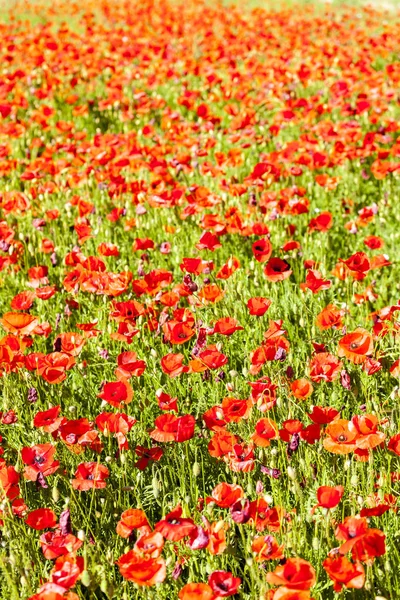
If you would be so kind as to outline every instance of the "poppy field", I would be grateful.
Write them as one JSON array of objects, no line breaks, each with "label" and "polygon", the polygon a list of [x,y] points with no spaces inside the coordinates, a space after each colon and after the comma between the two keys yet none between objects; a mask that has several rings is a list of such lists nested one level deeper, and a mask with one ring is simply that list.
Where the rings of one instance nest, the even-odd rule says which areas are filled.
[{"label": "poppy field", "polygon": [[218,600],[231,597],[238,600],[398,600],[400,596],[400,209],[400,19],[397,13],[366,7],[292,6],[276,8],[189,0],[110,0],[78,2],[16,2],[1,12],[0,155],[0,594],[1,600]]}]

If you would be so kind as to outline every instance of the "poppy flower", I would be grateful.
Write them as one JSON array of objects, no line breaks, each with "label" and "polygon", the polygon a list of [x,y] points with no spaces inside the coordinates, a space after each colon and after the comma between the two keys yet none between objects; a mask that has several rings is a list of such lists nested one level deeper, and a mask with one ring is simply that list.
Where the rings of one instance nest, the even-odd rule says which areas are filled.
[{"label": "poppy flower", "polygon": [[219,334],[228,336],[233,334],[236,331],[244,330],[243,329],[234,318],[230,317],[225,317],[219,319],[214,325],[213,334]]},{"label": "poppy flower", "polygon": [[329,304],[317,315],[316,320],[317,327],[321,330],[327,330],[331,328],[339,329],[343,324],[343,319],[344,311],[337,308],[333,305]]},{"label": "poppy flower", "polygon": [[71,554],[67,554],[57,558],[53,568],[51,571],[51,582],[63,588],[68,589],[75,585],[84,569],[84,561],[83,557]]},{"label": "poppy flower", "polygon": [[272,245],[268,238],[264,238],[254,242],[252,246],[252,251],[255,258],[258,262],[262,263],[267,262],[270,258],[272,254]]},{"label": "poppy flower", "polygon": [[334,590],[338,593],[342,592],[343,587],[350,589],[360,589],[364,586],[365,580],[365,574],[363,566],[359,563],[354,564],[344,556],[337,555],[335,556],[329,556],[323,561],[323,566],[329,577],[334,583]]},{"label": "poppy flower", "polygon": [[184,357],[183,354],[175,354],[171,353],[164,356],[161,360],[161,365],[162,371],[172,378],[179,376],[180,374],[188,372],[189,368],[183,364]]},{"label": "poppy flower", "polygon": [[236,484],[230,484],[225,482],[221,482],[214,488],[212,492],[210,497],[207,497],[207,502],[213,502],[221,508],[227,508],[231,506],[245,495],[241,486]]},{"label": "poppy flower", "polygon": [[109,470],[105,466],[95,462],[86,462],[79,465],[75,473],[74,479],[71,480],[72,487],[79,491],[86,491],[93,488],[98,489],[106,488],[106,480],[109,476]]},{"label": "poppy flower", "polygon": [[277,566],[273,572],[267,573],[266,578],[268,583],[272,585],[283,586],[291,590],[307,590],[314,586],[316,582],[316,577],[315,570],[309,562],[301,558],[290,558],[286,560],[285,564]]},{"label": "poppy flower", "polygon": [[255,316],[262,316],[266,313],[269,308],[271,304],[271,300],[261,297],[256,297],[248,299],[247,305],[250,315]]},{"label": "poppy flower", "polygon": [[140,586],[152,586],[163,582],[166,576],[166,567],[164,559],[160,557],[154,559],[140,556],[135,550],[131,550],[120,557],[117,562],[121,575],[123,578],[133,582]]},{"label": "poppy flower", "polygon": [[36,481],[40,472],[44,478],[56,472],[59,466],[59,461],[53,460],[56,449],[52,444],[48,443],[46,444],[40,444],[30,447],[24,447],[21,451],[21,456],[22,460],[26,466],[24,469],[24,474],[25,478],[31,481]]},{"label": "poppy flower", "polygon": [[364,252],[358,252],[345,260],[340,260],[349,270],[354,279],[361,280],[365,278],[367,274],[371,267],[370,262],[367,256]]},{"label": "poppy flower", "polygon": [[371,334],[363,328],[357,328],[354,332],[347,334],[340,340],[338,352],[339,357],[345,357],[355,364],[360,364],[365,361],[367,355],[371,355],[373,351],[373,343]]},{"label": "poppy flower", "polygon": [[213,589],[207,584],[203,583],[188,583],[180,590],[178,596],[179,600],[215,600],[215,595]]},{"label": "poppy flower", "polygon": [[223,398],[223,401],[221,407],[223,415],[224,420],[228,423],[232,422],[239,423],[242,419],[246,419],[250,416],[252,405],[251,400],[247,399],[238,399],[230,397]]},{"label": "poppy flower", "polygon": [[57,518],[55,513],[50,509],[40,508],[29,513],[25,520],[26,524],[32,528],[38,530],[56,527],[55,526],[57,523]]},{"label": "poppy flower", "polygon": [[257,536],[253,539],[251,548],[256,555],[256,562],[262,562],[268,560],[281,560],[284,556],[283,552],[284,546],[278,544],[277,540],[271,535],[267,535],[265,536]]},{"label": "poppy flower", "polygon": [[398,433],[391,437],[388,444],[388,450],[389,450],[399,456],[400,456],[400,433]]},{"label": "poppy flower", "polygon": [[103,387],[101,392],[97,396],[105,401],[109,404],[117,408],[130,403],[133,398],[133,390],[129,383],[126,379],[122,378],[122,380],[115,382],[106,382]]},{"label": "poppy flower", "polygon": [[212,572],[208,578],[208,583],[214,592],[217,596],[222,598],[231,596],[236,594],[241,584],[241,579],[232,575],[232,573],[220,570]]},{"label": "poppy flower", "polygon": [[70,553],[71,552],[77,552],[82,545],[84,543],[71,533],[64,534],[56,530],[43,533],[40,537],[40,544],[44,557],[48,560],[53,560],[59,557]]},{"label": "poppy flower", "polygon": [[150,531],[150,527],[146,515],[143,510],[139,509],[128,509],[121,514],[120,520],[117,525],[116,531],[118,535],[124,538],[128,538],[132,533],[136,529],[140,529],[144,528]]},{"label": "poppy flower", "polygon": [[63,352],[54,352],[39,358],[37,365],[37,372],[44,380],[51,384],[55,384],[60,383],[66,379],[66,371],[70,370],[75,364],[75,360],[73,356]]},{"label": "poppy flower", "polygon": [[324,279],[323,278],[320,272],[316,270],[311,269],[307,271],[306,279],[305,283],[300,283],[300,289],[304,292],[307,288],[314,294],[315,294],[321,291],[329,289],[332,285],[332,281]]},{"label": "poppy flower", "polygon": [[339,485],[335,487],[327,486],[320,486],[317,491],[317,496],[318,506],[329,509],[336,507],[339,503],[344,493],[344,487]]},{"label": "poppy flower", "polygon": [[328,425],[325,431],[326,437],[323,442],[324,448],[330,452],[337,454],[348,454],[352,452],[357,448],[356,444],[357,432],[355,428],[351,426],[350,421],[339,419]]},{"label": "poppy flower", "polygon": [[0,323],[5,331],[13,334],[19,336],[26,336],[31,335],[39,323],[39,319],[36,317],[26,313],[6,312],[0,320]]},{"label": "poppy flower", "polygon": [[337,379],[340,373],[342,366],[341,361],[335,356],[326,352],[322,352],[315,355],[310,362],[310,377],[312,381],[318,383],[322,381],[331,382]]},{"label": "poppy flower", "polygon": [[267,418],[263,418],[258,420],[255,427],[255,431],[252,435],[251,438],[256,446],[261,447],[266,447],[270,446],[270,440],[277,438],[278,428],[275,422]]},{"label": "poppy flower", "polygon": [[166,515],[164,519],[155,524],[155,531],[160,532],[165,539],[176,542],[191,534],[195,529],[196,527],[192,519],[182,517],[182,510],[181,506],[177,506],[176,508]]},{"label": "poppy flower", "polygon": [[292,382],[290,386],[294,397],[300,400],[304,400],[308,398],[313,392],[313,387],[311,383],[305,378],[301,378]]},{"label": "poppy flower", "polygon": [[281,281],[288,278],[292,273],[289,263],[282,259],[276,257],[270,259],[266,265],[264,269],[264,274],[269,281],[274,282]]},{"label": "poppy flower", "polygon": [[310,231],[314,231],[325,232],[332,228],[333,222],[333,218],[331,212],[322,212],[316,217],[311,219],[309,223],[308,227]]}]

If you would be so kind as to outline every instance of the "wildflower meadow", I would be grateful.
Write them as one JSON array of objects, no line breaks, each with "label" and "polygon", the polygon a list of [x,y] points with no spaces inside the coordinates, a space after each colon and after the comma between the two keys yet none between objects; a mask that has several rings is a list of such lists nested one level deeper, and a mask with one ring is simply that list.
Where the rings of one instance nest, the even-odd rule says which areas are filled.
[{"label": "wildflower meadow", "polygon": [[357,600],[400,600],[400,15],[394,2],[380,6],[258,1],[216,2],[205,0],[37,0],[8,0],[0,8],[0,600]]}]

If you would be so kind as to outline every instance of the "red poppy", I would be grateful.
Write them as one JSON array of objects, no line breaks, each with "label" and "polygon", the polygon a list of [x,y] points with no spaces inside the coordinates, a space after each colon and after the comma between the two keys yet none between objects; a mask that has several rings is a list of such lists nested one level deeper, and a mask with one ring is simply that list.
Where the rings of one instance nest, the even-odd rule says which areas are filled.
[{"label": "red poppy", "polygon": [[300,400],[304,400],[308,398],[313,392],[313,387],[311,383],[305,378],[301,378],[292,382],[290,386],[294,397]]},{"label": "red poppy", "polygon": [[133,398],[133,390],[129,383],[125,378],[121,378],[121,380],[116,382],[109,382],[105,383],[101,391],[97,396],[109,404],[117,408],[130,403]]},{"label": "red poppy", "polygon": [[176,542],[189,535],[196,527],[192,519],[182,517],[182,506],[178,506],[166,515],[164,519],[155,524],[155,531],[160,532],[165,539]]},{"label": "red poppy", "polygon": [[221,598],[228,597],[236,594],[241,584],[241,579],[232,575],[232,573],[220,570],[212,572],[208,578],[208,583],[216,595]]},{"label": "red poppy", "polygon": [[250,315],[257,316],[261,316],[265,314],[269,308],[271,304],[271,300],[261,297],[256,297],[248,299],[247,305]]},{"label": "red poppy", "polygon": [[72,487],[77,490],[82,491],[86,491],[93,488],[97,489],[106,488],[106,480],[109,476],[109,470],[105,466],[95,462],[86,462],[79,465],[75,473],[74,479],[71,480]]},{"label": "red poppy", "polygon": [[255,258],[258,262],[262,263],[267,262],[270,258],[272,254],[272,245],[268,238],[264,238],[254,242],[252,246],[252,251]]},{"label": "red poppy", "polygon": [[365,361],[366,357],[372,354],[373,348],[372,336],[368,331],[362,328],[358,328],[353,332],[345,335],[339,342],[338,355],[340,357],[345,357],[355,364],[359,364]]},{"label": "red poppy", "polygon": [[284,556],[283,552],[284,546],[278,544],[277,540],[271,535],[267,535],[265,536],[257,536],[253,539],[251,548],[256,555],[256,562],[262,562],[268,560],[281,560]]},{"label": "red poppy", "polygon": [[35,329],[39,323],[39,319],[36,317],[26,313],[9,312],[4,314],[2,318],[0,318],[0,323],[5,331],[13,334],[19,336],[26,336],[32,334]]},{"label": "red poppy", "polygon": [[207,497],[207,502],[213,502],[221,508],[228,508],[237,502],[239,499],[244,497],[244,493],[242,487],[236,484],[230,484],[225,482],[221,482],[214,488],[212,492],[210,497]]},{"label": "red poppy", "polygon": [[122,513],[116,529],[117,534],[124,538],[128,538],[132,533],[136,529],[141,529],[145,528],[146,530],[150,531],[150,527],[146,515],[143,510],[139,509],[128,509]]},{"label": "red poppy", "polygon": [[289,263],[282,259],[276,257],[270,259],[264,269],[264,273],[266,277],[269,281],[274,282],[281,281],[288,278],[292,273]]},{"label": "red poppy", "polygon": [[329,509],[336,507],[339,503],[344,493],[344,487],[339,485],[335,487],[327,486],[320,486],[317,491],[318,506]]},{"label": "red poppy", "polygon": [[141,557],[135,550],[131,550],[120,557],[117,562],[121,575],[123,578],[133,582],[140,586],[152,586],[163,582],[166,576],[166,567],[164,559],[160,557],[154,559],[152,558]]},{"label": "red poppy", "polygon": [[57,523],[57,518],[55,513],[50,509],[40,508],[29,513],[25,520],[26,524],[34,529],[39,530],[56,527],[55,526]]},{"label": "red poppy", "polygon": [[59,461],[53,460],[56,449],[52,444],[49,443],[45,444],[40,444],[30,447],[24,447],[21,451],[21,456],[22,460],[26,466],[24,470],[24,474],[25,478],[31,481],[36,481],[40,473],[44,478],[56,472],[59,466]]},{"label": "red poppy", "polygon": [[307,288],[314,294],[315,294],[321,291],[329,289],[332,284],[332,280],[324,280],[320,272],[316,270],[311,269],[307,271],[306,279],[305,283],[301,283],[300,287],[304,292]]},{"label": "red poppy", "polygon": [[341,592],[343,587],[347,588],[360,589],[364,586],[365,578],[365,571],[360,563],[353,564],[344,556],[337,555],[335,556],[329,556],[323,561],[323,566],[329,577],[334,583],[334,589],[337,593]]},{"label": "red poppy", "polygon": [[166,373],[169,377],[174,378],[180,375],[180,374],[188,372],[189,368],[183,364],[184,357],[183,354],[173,354],[171,353],[164,356],[161,360],[161,367],[164,373]]},{"label": "red poppy", "polygon": [[313,381],[318,383],[322,381],[332,382],[338,377],[342,367],[341,361],[335,356],[326,352],[322,352],[316,354],[312,359],[310,363],[310,377]]},{"label": "red poppy", "polygon": [[228,336],[233,334],[236,331],[244,330],[243,329],[234,318],[230,317],[225,317],[219,319],[215,324],[213,330],[213,334],[219,334]]},{"label": "red poppy", "polygon": [[181,589],[178,595],[179,600],[215,600],[215,595],[213,590],[208,584],[202,583],[188,583]]},{"label": "red poppy", "polygon": [[267,573],[266,578],[268,583],[272,585],[284,586],[291,590],[307,590],[314,586],[316,579],[315,570],[309,562],[301,558],[290,558],[286,560],[285,564],[277,566],[273,572]]}]

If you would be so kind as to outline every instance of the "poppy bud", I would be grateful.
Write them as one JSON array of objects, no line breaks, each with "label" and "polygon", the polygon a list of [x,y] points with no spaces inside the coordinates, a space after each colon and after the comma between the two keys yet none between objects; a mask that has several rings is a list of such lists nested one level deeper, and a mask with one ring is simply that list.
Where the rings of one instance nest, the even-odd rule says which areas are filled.
[{"label": "poppy bud", "polygon": [[152,488],[154,497],[156,500],[159,496],[160,488],[158,480],[156,477],[153,477],[152,480]]},{"label": "poppy bud", "polygon": [[192,470],[193,468],[193,473],[194,477],[198,477],[201,473],[200,463],[196,462],[193,465]]},{"label": "poppy bud", "polygon": [[352,487],[356,487],[358,484],[358,477],[357,475],[353,475],[351,478],[350,482]]},{"label": "poppy bud", "polygon": [[85,541],[86,539],[86,535],[84,531],[83,530],[79,530],[77,534],[78,539],[82,541]]},{"label": "poppy bud", "polygon": [[91,578],[89,572],[86,570],[84,570],[81,575],[80,578],[81,583],[86,587],[88,587],[89,586],[91,582]]},{"label": "poppy bud", "polygon": [[295,480],[297,475],[295,469],[290,466],[288,466],[287,470],[287,474],[290,479]]},{"label": "poppy bud", "polygon": [[57,486],[54,486],[52,489],[52,498],[55,503],[57,503],[58,502],[60,498],[60,494]]}]

